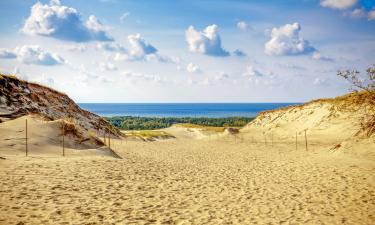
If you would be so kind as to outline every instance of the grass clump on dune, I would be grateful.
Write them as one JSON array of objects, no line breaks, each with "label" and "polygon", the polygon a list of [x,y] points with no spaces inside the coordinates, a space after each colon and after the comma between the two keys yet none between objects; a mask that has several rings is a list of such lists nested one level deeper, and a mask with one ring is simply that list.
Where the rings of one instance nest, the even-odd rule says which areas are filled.
[{"label": "grass clump on dune", "polygon": [[139,138],[144,140],[151,141],[158,139],[164,139],[175,138],[174,136],[164,131],[150,130],[141,130],[139,131],[129,131],[125,132],[125,135],[128,137],[132,137]]},{"label": "grass clump on dune", "polygon": [[226,128],[225,127],[221,127],[207,126],[194,124],[188,123],[184,123],[186,124],[177,124],[174,126],[186,128],[190,128],[199,129],[203,131],[214,132],[224,132]]}]

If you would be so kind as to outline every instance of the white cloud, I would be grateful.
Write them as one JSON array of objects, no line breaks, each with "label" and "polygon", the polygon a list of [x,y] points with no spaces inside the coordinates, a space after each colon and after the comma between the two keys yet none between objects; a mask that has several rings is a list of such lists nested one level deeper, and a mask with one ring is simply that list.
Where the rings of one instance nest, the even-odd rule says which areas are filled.
[{"label": "white cloud", "polygon": [[200,53],[212,56],[229,56],[228,52],[222,48],[220,35],[218,33],[218,26],[214,24],[213,25],[207,26],[204,30],[203,32],[198,31],[192,26],[191,26],[187,29],[185,33],[186,37],[186,40],[189,46],[189,49],[191,52]]},{"label": "white cloud", "polygon": [[244,21],[239,21],[237,24],[237,28],[243,31],[246,31],[249,27],[249,25]]},{"label": "white cloud", "polygon": [[21,31],[26,34],[33,35],[49,36],[57,39],[82,42],[93,40],[104,41],[111,41],[114,39],[107,34],[108,28],[103,25],[94,15],[91,15],[85,23],[82,22],[80,13],[76,9],[61,5],[60,2],[55,0],[56,1],[51,1],[49,5],[38,2],[32,6],[30,15],[26,20],[24,25]]},{"label": "white cloud", "polygon": [[17,59],[22,62],[26,64],[50,65],[55,65],[62,64],[65,62],[63,58],[56,54],[47,52],[45,51],[40,47],[36,45],[25,45],[20,47],[16,47],[15,51],[17,55]]},{"label": "white cloud", "polygon": [[100,50],[112,51],[119,52],[126,52],[126,48],[120,44],[112,42],[100,42],[102,43],[97,43],[96,48]]},{"label": "white cloud", "polygon": [[100,70],[104,72],[105,71],[115,71],[119,68],[115,67],[117,66],[109,62],[105,62],[107,63],[100,63],[99,66]]},{"label": "white cloud", "polygon": [[301,27],[299,23],[295,23],[291,24],[287,24],[278,28],[273,28],[271,34],[271,38],[265,45],[265,50],[266,54],[271,55],[291,55],[306,54],[315,51],[314,47],[311,46],[308,41],[303,39],[300,35]]},{"label": "white cloud", "polygon": [[201,69],[196,65],[192,63],[189,63],[186,68],[187,72],[192,73],[200,73],[201,71]]},{"label": "white cloud", "polygon": [[375,9],[371,10],[368,14],[368,20],[375,20]]},{"label": "white cloud", "polygon": [[366,11],[362,8],[357,8],[353,10],[348,12],[345,12],[344,15],[352,18],[361,18],[366,17]]},{"label": "white cloud", "polygon": [[141,58],[145,56],[145,55],[152,54],[157,52],[157,49],[153,46],[144,40],[140,35],[141,34],[137,34],[133,35],[129,35],[128,37],[128,40],[130,44],[129,55],[132,57],[137,58]]},{"label": "white cloud", "polygon": [[49,66],[53,65],[64,64],[65,60],[57,54],[44,51],[42,48],[37,45],[23,45],[25,46],[16,47],[13,51],[8,49],[0,49],[0,58],[17,58],[17,60],[25,64],[30,64],[45,65]]},{"label": "white cloud", "polygon": [[158,50],[152,45],[146,41],[138,33],[133,35],[129,35],[128,38],[129,45],[129,49],[126,49],[120,45],[103,44],[102,47],[110,51],[117,51],[114,57],[114,61],[137,61],[141,60],[145,61],[166,62],[178,63],[179,59],[158,54]]},{"label": "white cloud", "polygon": [[0,58],[5,58],[12,59],[10,58],[15,58],[18,56],[12,51],[7,49],[1,48],[0,49]]},{"label": "white cloud", "polygon": [[312,59],[316,60],[329,61],[333,61],[333,59],[329,57],[321,55],[321,53],[317,51],[315,51],[314,53],[313,51],[312,58]]},{"label": "white cloud", "polygon": [[125,60],[128,61],[145,60],[154,59],[158,59],[158,57],[156,56],[151,56],[151,59],[149,55],[156,54],[158,50],[153,46],[144,40],[140,35],[141,34],[136,34],[134,35],[128,35],[128,41],[130,45],[130,46],[129,50],[125,53],[118,53],[116,54],[114,59],[117,61],[121,61]]},{"label": "white cloud", "polygon": [[130,14],[129,12],[126,12],[122,14],[119,19],[121,19],[119,20],[123,23],[125,20]]},{"label": "white cloud", "polygon": [[321,6],[335,9],[339,9],[341,10],[349,8],[357,4],[358,0],[321,0],[320,2]]},{"label": "white cloud", "polygon": [[264,74],[254,68],[254,67],[250,65],[246,67],[246,72],[245,70],[244,76],[250,79],[252,78],[259,77],[263,77],[264,75]]}]

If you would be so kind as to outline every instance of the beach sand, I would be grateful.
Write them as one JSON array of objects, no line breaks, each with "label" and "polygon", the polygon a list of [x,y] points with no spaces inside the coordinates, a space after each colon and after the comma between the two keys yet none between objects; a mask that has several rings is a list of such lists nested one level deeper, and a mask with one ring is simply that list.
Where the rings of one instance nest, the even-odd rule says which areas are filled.
[{"label": "beach sand", "polygon": [[5,150],[0,151],[0,156],[5,156],[7,160],[0,160],[0,224],[357,224],[375,224],[375,160],[358,157],[335,150],[330,150],[323,146],[313,145],[306,152],[302,139],[296,151],[294,142],[266,144],[261,140],[231,136],[208,136],[204,138],[193,138],[177,129],[168,129],[178,138],[162,141],[147,142],[139,141],[112,140],[112,146],[123,159],[118,159],[84,150],[78,150],[83,154],[76,154],[77,150],[67,149],[67,155],[64,159],[58,150],[48,155],[30,153],[30,157],[25,157],[21,149],[14,154],[6,154]]}]

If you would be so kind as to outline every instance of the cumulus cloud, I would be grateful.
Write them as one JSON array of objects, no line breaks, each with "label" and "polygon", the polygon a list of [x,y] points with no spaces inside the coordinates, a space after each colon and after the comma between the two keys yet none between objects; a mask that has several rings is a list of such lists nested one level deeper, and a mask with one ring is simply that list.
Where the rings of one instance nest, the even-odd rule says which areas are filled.
[{"label": "cumulus cloud", "polygon": [[15,58],[18,56],[12,51],[4,48],[0,48],[0,58],[6,58],[8,59]]},{"label": "cumulus cloud", "polygon": [[46,65],[48,66],[61,64],[65,63],[65,60],[57,54],[48,52],[43,50],[42,48],[37,45],[26,45],[18,47],[17,46],[14,50],[4,49],[0,49],[0,58],[17,58],[17,60],[23,63],[28,64]]},{"label": "cumulus cloud", "polygon": [[187,72],[192,73],[200,73],[201,71],[201,69],[196,65],[192,63],[189,63],[186,68]]},{"label": "cumulus cloud", "polygon": [[114,59],[117,61],[122,61],[124,60],[129,61],[144,60],[148,60],[157,59],[159,58],[153,54],[156,54],[158,50],[153,46],[144,40],[140,35],[141,34],[135,34],[133,35],[128,35],[128,41],[130,46],[126,53],[118,53],[116,54]]},{"label": "cumulus cloud", "polygon": [[16,47],[15,51],[17,55],[17,59],[22,62],[26,64],[27,64],[50,65],[48,66],[62,64],[66,61],[58,55],[54,53],[50,53],[45,51],[40,47],[36,45],[25,45],[20,47]]},{"label": "cumulus cloud", "polygon": [[130,35],[128,36],[128,40],[130,44],[130,48],[129,55],[136,58],[146,56],[144,55],[152,54],[157,52],[157,49],[153,46],[144,40],[140,35],[141,34],[136,34],[134,35]]},{"label": "cumulus cloud", "polygon": [[249,25],[244,21],[239,21],[237,24],[237,28],[243,31],[246,31],[249,27]]},{"label": "cumulus cloud", "polygon": [[32,6],[30,15],[26,20],[24,25],[21,31],[26,34],[52,37],[58,39],[79,42],[83,42],[92,40],[103,41],[113,41],[112,37],[107,34],[108,28],[101,23],[94,15],[91,15],[85,23],[81,20],[81,16],[76,9],[61,5],[59,1],[55,0],[45,5],[39,2]]},{"label": "cumulus cloud", "polygon": [[292,55],[305,54],[310,53],[315,51],[315,48],[310,45],[308,41],[303,39],[300,35],[301,27],[299,23],[294,23],[292,24],[287,24],[278,28],[273,28],[271,34],[271,38],[265,45],[265,50],[266,54],[271,55]]},{"label": "cumulus cloud", "polygon": [[100,70],[104,72],[105,71],[116,71],[118,68],[113,64],[109,62],[105,62],[107,63],[100,63],[99,66]]},{"label": "cumulus cloud", "polygon": [[244,56],[246,56],[246,54],[242,51],[238,49],[234,50],[236,51],[233,51],[233,55],[241,57]]},{"label": "cumulus cloud", "polygon": [[191,26],[187,29],[185,33],[186,37],[186,40],[189,46],[189,49],[191,52],[200,53],[212,56],[229,56],[229,52],[222,48],[221,44],[221,40],[220,36],[218,32],[218,26],[214,24],[213,25],[207,26],[202,32],[198,31],[192,26]]},{"label": "cumulus cloud", "polygon": [[106,50],[113,51],[117,51],[114,57],[114,61],[138,61],[142,60],[145,61],[166,62],[170,62],[175,63],[179,61],[179,59],[158,54],[158,49],[143,39],[140,34],[128,35],[129,48],[126,49],[120,45],[116,46],[117,45],[110,45],[104,44]]},{"label": "cumulus cloud", "polygon": [[321,0],[320,3],[321,6],[335,9],[344,10],[342,9],[347,9],[357,4],[358,0]]}]

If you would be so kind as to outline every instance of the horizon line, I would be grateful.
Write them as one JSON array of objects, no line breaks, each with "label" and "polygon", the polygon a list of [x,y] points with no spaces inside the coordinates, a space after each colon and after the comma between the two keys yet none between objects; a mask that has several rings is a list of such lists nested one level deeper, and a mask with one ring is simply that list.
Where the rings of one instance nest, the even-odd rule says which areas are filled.
[{"label": "horizon line", "polygon": [[75,102],[78,104],[299,104],[304,103],[306,102]]}]

